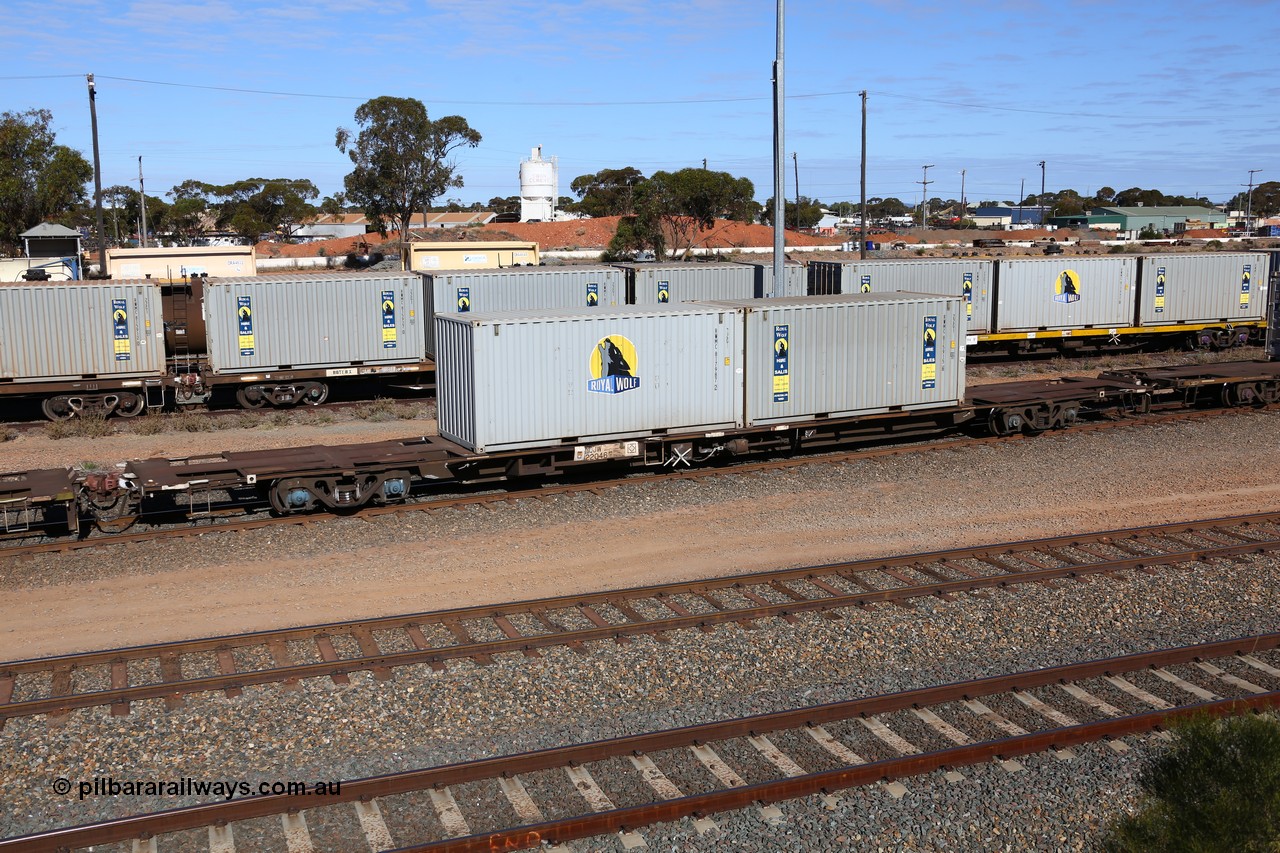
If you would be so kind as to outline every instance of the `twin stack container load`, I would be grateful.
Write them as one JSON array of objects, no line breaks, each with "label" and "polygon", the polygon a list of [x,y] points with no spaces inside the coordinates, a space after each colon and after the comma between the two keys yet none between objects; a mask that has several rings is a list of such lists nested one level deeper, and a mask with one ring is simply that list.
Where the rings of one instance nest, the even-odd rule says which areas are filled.
[{"label": "twin stack container load", "polygon": [[832,262],[811,262],[808,267],[808,294],[814,295],[881,293],[900,291],[957,295],[963,299],[967,330],[970,336],[992,332],[993,278],[994,261],[975,259],[921,259]]},{"label": "twin stack container load", "polygon": [[207,330],[209,366],[215,375],[296,370],[323,370],[334,376],[357,375],[372,367],[420,363],[426,359],[423,330],[422,281],[416,273],[388,273],[208,279],[204,285],[204,317]]},{"label": "twin stack container load", "polygon": [[1030,338],[1038,331],[1059,331],[1080,328],[1121,328],[1130,326],[1135,318],[1137,275],[1137,258],[1088,258],[1059,256],[1045,259],[1002,259],[997,262],[995,286],[998,294],[998,303],[995,310],[997,333],[1026,332]]},{"label": "twin stack container load", "polygon": [[740,425],[742,326],[731,311],[699,305],[679,305],[666,308],[535,310],[497,314],[455,313],[436,315],[438,424],[440,435],[478,453],[575,444],[591,455],[600,448],[587,445],[663,434],[731,429]]},{"label": "twin stack container load", "polygon": [[1148,255],[1141,258],[1141,279],[1138,325],[1147,326],[1205,323],[1259,322],[1266,319],[1269,258],[1266,253],[1221,253]]},{"label": "twin stack container load", "polygon": [[623,263],[615,265],[626,273],[626,303],[638,306],[658,306],[674,303],[720,300],[735,300],[755,298],[762,295],[757,289],[757,275],[754,267],[746,264],[728,263]]},{"label": "twin stack container load", "polygon": [[586,308],[608,310],[625,305],[625,276],[620,268],[602,265],[574,265],[558,267],[520,267],[485,270],[449,270],[420,272],[424,282],[427,317],[426,334],[426,352],[435,355],[435,327],[431,319],[439,313],[494,313],[518,310]]},{"label": "twin stack container load", "polygon": [[706,307],[730,311],[744,327],[744,391],[742,421],[748,427],[958,406],[963,401],[965,386],[965,341],[964,304],[960,297],[896,292],[705,303]]}]

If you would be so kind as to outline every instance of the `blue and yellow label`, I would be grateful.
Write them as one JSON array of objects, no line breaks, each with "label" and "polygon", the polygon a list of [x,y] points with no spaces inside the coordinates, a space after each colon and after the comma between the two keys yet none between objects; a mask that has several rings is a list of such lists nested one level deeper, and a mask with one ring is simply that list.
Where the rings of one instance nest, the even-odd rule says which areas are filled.
[{"label": "blue and yellow label", "polygon": [[597,307],[599,303],[599,287],[598,283],[588,283],[586,286],[586,305],[589,307]]},{"label": "blue and yellow label", "polygon": [[381,296],[382,326],[382,341],[384,349],[396,348],[397,341],[396,307],[394,291],[382,291]]},{"label": "blue and yellow label", "polygon": [[929,315],[924,318],[923,331],[922,372],[922,389],[928,390],[936,387],[937,315]]},{"label": "blue and yellow label", "polygon": [[860,293],[872,293],[872,277],[869,275],[862,275],[860,282]]},{"label": "blue and yellow label", "polygon": [[460,313],[465,313],[471,311],[471,301],[468,287],[461,287],[456,289],[456,310]]},{"label": "blue and yellow label", "polygon": [[659,281],[657,284],[657,298],[658,302],[664,304],[670,302],[670,285],[669,281]]},{"label": "blue and yellow label", "polygon": [[1163,313],[1165,306],[1165,295],[1167,279],[1166,267],[1158,267],[1157,272],[1154,299],[1154,307],[1156,313]]},{"label": "blue and yellow label", "polygon": [[1080,276],[1076,271],[1069,269],[1062,272],[1056,276],[1053,300],[1062,303],[1073,303],[1081,300],[1081,287]]},{"label": "blue and yellow label", "polygon": [[1250,302],[1251,280],[1251,265],[1244,265],[1242,272],[1241,288],[1240,295],[1240,309],[1248,309]]},{"label": "blue and yellow label", "polygon": [[789,325],[774,325],[773,355],[773,399],[775,403],[787,402],[789,398],[790,383],[789,366]]},{"label": "blue and yellow label", "polygon": [[973,315],[973,273],[963,273],[962,292],[966,308],[966,316],[971,319]]},{"label": "blue and yellow label", "polygon": [[639,388],[640,382],[636,348],[630,340],[620,335],[610,335],[599,340],[591,355],[589,366],[591,378],[588,383],[588,392],[610,394],[618,394]]},{"label": "blue and yellow label", "polygon": [[255,341],[253,327],[253,314],[250,296],[238,296],[237,300],[238,344],[241,358],[255,355]]},{"label": "blue and yellow label", "polygon": [[129,322],[127,300],[123,299],[112,299],[113,347],[115,361],[131,361],[131,342],[129,332]]}]

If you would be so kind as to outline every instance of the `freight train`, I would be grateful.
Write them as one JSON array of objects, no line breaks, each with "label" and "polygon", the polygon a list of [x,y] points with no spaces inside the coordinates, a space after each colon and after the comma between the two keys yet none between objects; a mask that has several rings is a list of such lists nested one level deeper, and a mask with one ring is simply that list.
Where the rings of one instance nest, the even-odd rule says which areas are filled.
[{"label": "freight train", "polygon": [[958,296],[963,302],[967,347],[1025,352],[1044,347],[1134,345],[1173,336],[1193,346],[1223,348],[1252,342],[1261,335],[1268,282],[1280,274],[1280,251],[1102,258],[928,259],[788,265],[780,283],[767,265],[719,263],[597,265],[392,273],[319,273],[239,278],[192,278],[182,282],[135,281],[0,284],[0,399],[37,399],[46,417],[55,420],[90,412],[128,417],[162,409],[207,405],[215,395],[233,396],[243,408],[324,403],[335,384],[346,383],[371,396],[386,387],[425,389],[432,378],[436,314],[536,309],[645,307],[699,301],[907,291]]},{"label": "freight train", "polygon": [[88,523],[116,531],[142,518],[183,522],[266,506],[281,515],[402,503],[444,489],[481,484],[506,484],[537,476],[672,469],[761,454],[789,455],[983,429],[997,435],[1035,434],[1092,418],[1137,416],[1158,408],[1263,406],[1280,402],[1280,340],[1268,341],[1271,360],[1138,369],[1084,378],[965,387],[965,300],[936,294],[876,293],[621,307],[442,313],[436,317],[439,435],[362,445],[201,454],[198,458],[134,460],[105,473],[56,469],[0,475],[0,536],[80,535]]}]

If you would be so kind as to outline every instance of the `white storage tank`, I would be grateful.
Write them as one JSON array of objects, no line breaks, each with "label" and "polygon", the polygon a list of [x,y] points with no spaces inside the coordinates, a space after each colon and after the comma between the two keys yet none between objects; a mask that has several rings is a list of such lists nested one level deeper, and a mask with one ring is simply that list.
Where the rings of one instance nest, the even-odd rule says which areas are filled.
[{"label": "white storage tank", "polygon": [[555,204],[558,197],[558,165],[557,158],[543,159],[541,145],[532,149],[530,158],[521,162],[520,173],[521,222],[540,221],[547,222],[553,220]]},{"label": "white storage tank", "polygon": [[497,314],[441,314],[436,317],[438,422],[440,435],[471,450],[483,452],[639,438],[651,435],[728,429],[738,426],[741,394],[741,325],[733,311],[685,304],[664,309],[633,309],[603,313],[589,309],[522,311]]},{"label": "white storage tank", "polygon": [[960,297],[896,292],[706,303],[710,307],[733,311],[744,325],[745,357],[744,425],[751,426],[789,423],[956,406],[964,399],[966,354],[963,303]]}]

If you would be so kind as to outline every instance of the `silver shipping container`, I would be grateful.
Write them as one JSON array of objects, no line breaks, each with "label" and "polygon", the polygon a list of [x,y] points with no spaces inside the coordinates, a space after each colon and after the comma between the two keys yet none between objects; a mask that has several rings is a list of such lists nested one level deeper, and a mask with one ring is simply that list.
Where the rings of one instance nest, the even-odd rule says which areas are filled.
[{"label": "silver shipping container", "polygon": [[962,301],[959,297],[908,293],[875,293],[710,303],[706,306],[735,311],[745,325],[744,425],[753,426],[955,406],[964,398],[966,349]]},{"label": "silver shipping container", "polygon": [[1177,324],[1258,321],[1265,318],[1269,257],[1264,253],[1208,253],[1192,254],[1149,255],[1140,257],[1139,326],[1153,326]]},{"label": "silver shipping container", "polygon": [[607,441],[663,434],[736,428],[741,395],[741,326],[732,313],[702,306],[685,305],[659,309],[524,311],[495,314],[440,314],[436,316],[438,422],[440,435],[478,452]]},{"label": "silver shipping container", "polygon": [[1065,256],[1039,259],[1029,258],[1000,259],[996,263],[996,288],[998,299],[995,313],[996,333],[1084,328],[1115,328],[1131,326],[1135,318],[1137,258],[1086,258]]},{"label": "silver shipping container", "polygon": [[91,378],[158,377],[164,373],[166,360],[161,294],[158,283],[138,281],[0,284],[0,379],[27,382]]},{"label": "silver shipping container", "polygon": [[421,272],[425,285],[426,313],[426,346],[428,355],[435,354],[435,327],[431,320],[437,313],[498,312],[532,309],[598,308],[606,310],[626,305],[625,275],[621,269],[604,265],[567,265],[551,267],[519,267],[485,270],[452,270]]},{"label": "silver shipping container", "polygon": [[877,293],[903,291],[962,296],[968,334],[982,334],[992,331],[993,277],[994,262],[990,260],[913,258],[904,259],[838,262],[812,262],[809,268],[810,294],[842,293]]},{"label": "silver shipping container", "polygon": [[757,297],[755,269],[749,265],[732,263],[676,263],[633,263],[616,265],[626,272],[627,304],[642,306],[698,301],[748,299]]},{"label": "silver shipping container", "polygon": [[747,263],[754,271],[753,298],[781,298],[807,296],[807,275],[805,265],[788,263],[784,267],[784,274],[782,287],[775,287],[773,265],[764,263]]},{"label": "silver shipping container", "polygon": [[421,277],[411,273],[352,273],[343,277],[332,275],[209,279],[205,284],[204,313],[209,344],[208,353],[211,367],[216,374],[285,369],[345,368],[349,366],[422,362],[425,356]]}]

